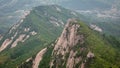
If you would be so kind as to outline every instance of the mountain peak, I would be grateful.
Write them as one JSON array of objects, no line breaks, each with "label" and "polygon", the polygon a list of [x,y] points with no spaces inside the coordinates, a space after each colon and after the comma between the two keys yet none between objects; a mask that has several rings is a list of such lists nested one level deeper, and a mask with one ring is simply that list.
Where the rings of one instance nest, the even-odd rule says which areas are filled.
[{"label": "mountain peak", "polygon": [[[83,61],[87,61],[81,56],[77,56],[77,55],[79,52],[78,50],[82,51],[80,52],[85,52],[87,49],[84,47],[78,47],[79,44],[80,46],[84,44],[84,38],[85,38],[83,34],[79,34],[78,30],[81,28],[81,27],[77,20],[75,19],[69,19],[67,22],[67,23],[61,35],[55,45],[52,56],[53,56],[53,58],[50,64],[51,64],[50,66],[51,68],[54,67],[56,68],[60,66],[62,67],[66,66],[66,68],[74,68],[75,66],[76,65],[81,62]],[[82,63],[78,66],[81,67],[82,65],[82,68],[84,68],[84,64],[86,63]],[[93,58],[93,54],[94,53],[89,52],[88,55],[88,56],[91,56],[91,54]],[[84,57],[88,58],[86,57],[87,55],[86,53],[86,56]],[[76,48],[77,47],[79,48]]]},{"label": "mountain peak", "polygon": [[[76,39],[80,37],[76,36],[77,34],[77,29],[81,26],[79,24],[75,24],[77,21],[74,19],[69,19],[67,22],[67,23],[60,37],[59,38],[55,47],[55,50],[59,50],[58,49],[61,45],[65,46],[62,48],[67,47],[67,44],[71,45],[69,46],[76,45],[76,43],[77,43],[79,39],[78,40]],[[60,46],[59,47],[59,45],[60,45]]]}]

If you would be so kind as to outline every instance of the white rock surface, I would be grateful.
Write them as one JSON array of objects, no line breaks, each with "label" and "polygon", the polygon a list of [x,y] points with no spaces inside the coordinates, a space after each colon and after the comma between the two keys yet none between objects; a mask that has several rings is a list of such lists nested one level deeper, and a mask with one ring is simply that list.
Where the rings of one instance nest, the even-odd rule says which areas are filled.
[{"label": "white rock surface", "polygon": [[56,7],[56,10],[59,12],[63,11],[59,8],[57,7]]},{"label": "white rock surface", "polygon": [[87,58],[93,58],[94,57],[94,53],[93,53],[89,51],[87,55]]},{"label": "white rock surface", "polygon": [[8,48],[6,47],[12,43],[12,40],[10,39],[6,39],[2,44],[0,48],[0,52],[4,50],[6,48]]},{"label": "white rock surface", "polygon": [[96,25],[90,24],[90,28],[96,31],[101,32],[103,31],[101,28]]},{"label": "white rock surface", "polygon": [[13,48],[17,46],[18,42],[22,42],[23,41],[25,36],[27,36],[25,34],[21,34],[13,43],[11,46],[11,48]]},{"label": "white rock surface", "polygon": [[31,57],[27,59],[26,62],[28,62],[33,58]]},{"label": "white rock surface", "polygon": [[30,36],[31,35],[27,35],[22,41],[23,42],[25,42]]},{"label": "white rock surface", "polygon": [[36,36],[37,32],[33,31],[29,33],[34,36],[35,34]]},{"label": "white rock surface", "polygon": [[71,15],[72,13],[75,17],[76,16],[78,15],[74,12],[71,12]]},{"label": "white rock surface", "polygon": [[32,68],[38,68],[39,64],[42,59],[44,54],[47,50],[47,48],[45,48],[41,50],[36,56],[33,62],[33,64]]},{"label": "white rock surface", "polygon": [[24,31],[27,32],[31,29],[29,28],[25,28]]}]

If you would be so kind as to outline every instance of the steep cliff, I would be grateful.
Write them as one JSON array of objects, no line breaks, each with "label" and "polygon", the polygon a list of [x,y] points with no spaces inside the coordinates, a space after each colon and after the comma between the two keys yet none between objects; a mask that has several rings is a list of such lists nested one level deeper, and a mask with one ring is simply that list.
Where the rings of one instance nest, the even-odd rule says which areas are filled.
[{"label": "steep cliff", "polygon": [[[79,20],[75,19],[69,19],[62,33],[58,39],[48,47],[46,52],[43,57],[39,65],[39,68],[107,68],[111,67],[115,68],[119,67],[119,63],[118,63],[120,60],[117,60],[120,58],[115,56],[120,56],[120,55],[117,55],[118,53],[113,47],[104,40],[103,40],[99,34],[97,34],[89,28],[89,27]],[[115,59],[116,57],[117,59]]]},{"label": "steep cliff", "polygon": [[[54,68],[52,67],[59,68],[65,68],[63,67],[70,68],[77,68],[75,67],[83,68],[85,67],[85,63],[86,63],[88,58],[92,58],[94,57],[94,53],[92,53],[90,52],[89,54],[89,51],[86,46],[80,47],[81,46],[85,43],[85,39],[84,41],[85,37],[84,34],[78,32],[79,29],[82,28],[80,24],[79,24],[77,20],[73,19],[69,19],[61,35],[58,39],[53,50],[52,57],[53,58],[50,63],[50,68]],[[79,55],[79,52],[81,52],[81,54],[84,53],[84,55]],[[87,54],[88,52],[89,56],[87,56]]]}]

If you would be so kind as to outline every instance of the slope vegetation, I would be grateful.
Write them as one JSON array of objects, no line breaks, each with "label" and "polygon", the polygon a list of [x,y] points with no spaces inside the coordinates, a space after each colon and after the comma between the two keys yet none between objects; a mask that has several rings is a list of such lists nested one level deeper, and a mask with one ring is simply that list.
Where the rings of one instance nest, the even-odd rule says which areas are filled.
[{"label": "slope vegetation", "polygon": [[76,18],[78,17],[74,14],[71,13],[74,11],[71,11],[56,5],[49,5],[45,6],[42,6],[36,7],[30,12],[31,13],[24,18],[26,19],[21,19],[18,23],[11,27],[11,28],[4,36],[0,42],[0,60],[0,67],[3,68],[14,68],[18,66],[24,62],[26,60],[31,57],[35,57],[35,56],[41,49],[45,47],[51,42],[57,38],[60,34],[63,28],[65,23],[66,23],[66,20],[72,17]]}]

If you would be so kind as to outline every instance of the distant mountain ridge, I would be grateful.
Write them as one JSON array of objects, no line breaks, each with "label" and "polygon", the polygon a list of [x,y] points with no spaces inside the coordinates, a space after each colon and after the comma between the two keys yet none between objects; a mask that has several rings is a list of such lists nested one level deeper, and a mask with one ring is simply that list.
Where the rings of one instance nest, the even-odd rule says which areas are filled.
[{"label": "distant mountain ridge", "polygon": [[9,28],[19,21],[24,14],[25,12],[30,10],[34,7],[41,5],[47,5],[60,2],[64,0],[59,0],[61,1],[57,0],[59,1],[49,0],[44,0],[46,1],[42,0],[0,0],[0,34],[2,34],[6,33]]},{"label": "distant mountain ridge", "polygon": [[[81,14],[83,15],[80,15],[85,17],[81,20],[83,20],[87,23],[89,24],[87,25],[93,24],[98,26],[103,29],[103,32],[108,34],[116,36],[116,37],[120,35],[119,32],[120,31],[119,28],[120,24],[119,26],[120,13],[119,15],[120,11],[119,9],[120,5],[119,6],[120,2],[119,0],[91,0],[93,1],[89,0],[60,0],[61,1],[57,0],[44,0],[46,1],[40,0],[11,0],[1,0],[0,3],[0,17],[1,15],[0,20],[0,35],[6,33],[13,24],[18,23],[19,20],[23,17],[25,13],[30,11],[32,8],[33,7],[40,5],[41,5],[45,4],[43,5],[54,4],[52,3],[58,4],[64,7],[66,7],[73,10],[77,11]],[[107,27],[103,26],[106,25],[107,25]]]},{"label": "distant mountain ridge", "polygon": [[120,22],[120,19],[119,21],[120,17],[120,13],[119,15],[120,11],[120,1],[118,0],[70,0],[68,1],[67,1],[63,3],[62,4],[61,2],[62,6],[68,7],[67,8],[75,10],[84,16],[84,19],[83,19],[88,25],[93,24],[98,26],[103,29],[103,31],[104,33],[118,37],[120,36],[120,28],[119,30],[120,24],[119,26]]}]

